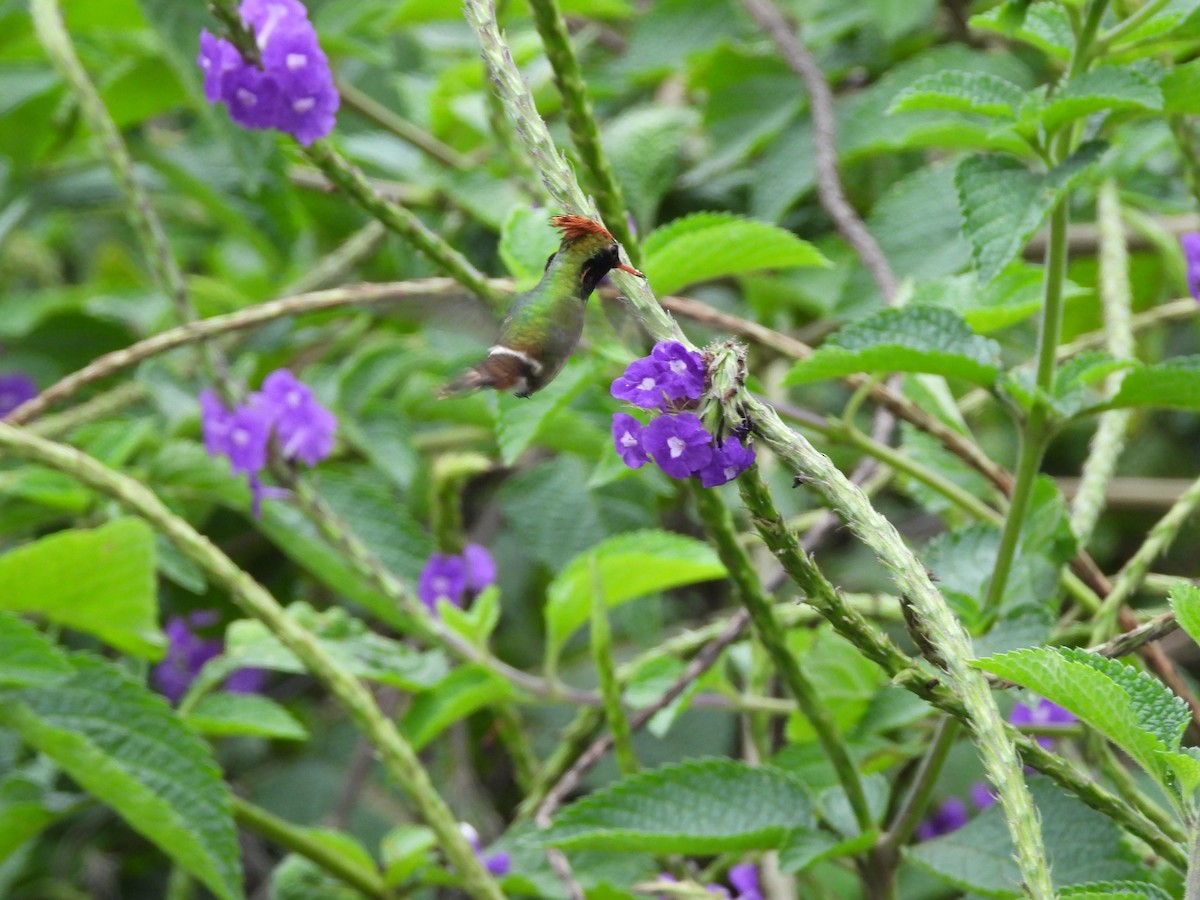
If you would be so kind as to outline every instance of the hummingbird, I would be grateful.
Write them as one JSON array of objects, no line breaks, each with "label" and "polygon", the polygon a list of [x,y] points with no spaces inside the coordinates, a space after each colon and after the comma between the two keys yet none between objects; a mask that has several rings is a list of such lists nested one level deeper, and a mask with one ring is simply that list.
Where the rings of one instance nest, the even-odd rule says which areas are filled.
[{"label": "hummingbird", "polygon": [[549,384],[561,371],[580,340],[586,302],[601,279],[611,270],[617,269],[645,279],[644,274],[620,260],[620,245],[604,227],[589,218],[576,215],[555,215],[549,221],[561,234],[560,247],[548,258],[542,278],[534,288],[516,297],[501,326],[499,335],[485,358],[439,391],[439,396],[446,397],[487,387],[505,391],[511,390],[519,397],[527,397]]}]

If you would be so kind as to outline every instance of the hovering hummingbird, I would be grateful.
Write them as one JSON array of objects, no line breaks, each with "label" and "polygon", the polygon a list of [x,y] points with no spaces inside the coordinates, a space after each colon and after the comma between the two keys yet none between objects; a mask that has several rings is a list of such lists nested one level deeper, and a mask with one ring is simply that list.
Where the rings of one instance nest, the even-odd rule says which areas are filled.
[{"label": "hovering hummingbird", "polygon": [[575,215],[558,215],[551,218],[551,224],[561,232],[560,248],[548,258],[543,277],[534,288],[516,298],[487,357],[438,392],[443,397],[488,387],[513,392],[519,397],[527,397],[548,384],[560,373],[581,338],[586,302],[599,281],[613,268],[644,278],[642,273],[619,260],[620,245],[607,230],[591,219]]}]

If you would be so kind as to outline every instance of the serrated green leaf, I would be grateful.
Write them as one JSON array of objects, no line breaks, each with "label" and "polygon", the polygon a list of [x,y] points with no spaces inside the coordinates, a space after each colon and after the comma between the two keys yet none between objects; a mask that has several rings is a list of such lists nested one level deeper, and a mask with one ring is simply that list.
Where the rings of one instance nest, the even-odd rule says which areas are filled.
[{"label": "serrated green leaf", "polygon": [[796,363],[785,379],[784,384],[797,384],[843,376],[858,372],[921,372],[963,379],[989,387],[998,375],[999,345],[994,341],[975,334],[958,315],[949,310],[931,306],[911,306],[898,309],[887,309],[839,330],[807,359]]},{"label": "serrated green leaf", "polygon": [[49,757],[87,791],[110,806],[130,825],[221,898],[233,900],[243,897],[238,847],[229,793],[208,746],[184,726],[161,697],[150,693],[110,663],[83,653],[70,657],[74,673],[69,679],[44,688],[31,688],[0,693],[0,724],[17,732],[23,741]]},{"label": "serrated green leaf", "polygon": [[1200,409],[1200,355],[1175,358],[1161,363],[1136,367],[1127,373],[1117,393],[1105,407],[1109,408],[1142,407],[1174,408],[1193,410]]},{"label": "serrated green leaf", "polygon": [[589,618],[592,588],[589,558],[594,554],[607,604],[611,608],[632,599],[676,587],[725,577],[727,571],[710,545],[690,537],[662,531],[638,531],[611,537],[569,562],[548,587],[545,614],[549,647],[553,653]]},{"label": "serrated green leaf", "polygon": [[0,612],[0,686],[39,686],[53,683],[72,674],[73,670],[64,653],[36,629],[15,615]]},{"label": "serrated green leaf", "polygon": [[870,830],[851,838],[842,840],[824,831],[801,829],[791,833],[779,852],[779,871],[784,874],[792,874],[802,872],[821,861],[856,855],[870,849],[879,834],[876,830]]},{"label": "serrated green leaf", "polygon": [[1195,641],[1200,643],[1200,589],[1193,584],[1173,584],[1169,594],[1169,600],[1171,608],[1174,612],[1179,626]]},{"label": "serrated green leaf", "polygon": [[[1135,878],[1139,873],[1138,861],[1125,846],[1121,830],[1108,817],[1087,807],[1046,779],[1031,778],[1029,787],[1040,815],[1043,839],[1047,854],[1053,861],[1051,872],[1056,892],[1072,884],[1093,883],[1097,880]],[[1023,895],[1021,875],[1009,833],[998,805],[993,805],[961,828],[947,835],[906,848],[905,856],[959,888],[988,897],[1015,898]]]},{"label": "serrated green leaf", "polygon": [[945,110],[996,117],[1014,118],[1025,94],[1023,88],[1001,77],[982,72],[945,71],[920,78],[898,96],[889,108],[888,113],[909,110]]},{"label": "serrated green leaf", "polygon": [[643,243],[644,268],[655,291],[661,294],[670,294],[688,285],[719,278],[765,270],[805,266],[826,266],[830,263],[815,247],[782,228],[727,213],[697,213],[672,222],[649,235]]},{"label": "serrated green leaf", "polygon": [[1171,895],[1157,885],[1145,882],[1126,880],[1091,882],[1070,887],[1058,892],[1059,900],[1133,900],[1171,900]]},{"label": "serrated green leaf", "polygon": [[1164,77],[1160,85],[1163,96],[1163,111],[1167,113],[1177,113],[1191,115],[1200,114],[1200,59],[1185,64],[1175,66]]},{"label": "serrated green leaf", "polygon": [[699,855],[779,847],[798,829],[813,828],[814,822],[811,799],[805,786],[791,775],[770,766],[754,767],[728,759],[703,759],[665,766],[657,770],[629,776],[562,809],[541,836],[547,845],[573,849],[589,849],[622,852],[680,853]]},{"label": "serrated green leaf", "polygon": [[417,696],[404,717],[401,728],[416,749],[420,750],[452,724],[480,709],[511,698],[514,690],[510,682],[481,667],[466,665],[455,669],[437,685]]},{"label": "serrated green leaf", "polygon": [[[948,276],[917,284],[910,303],[942,306],[958,312],[973,330],[985,335],[1011,326],[1028,318],[1041,309],[1043,301],[1043,271],[1041,267],[1021,262],[1013,262],[987,283],[981,285],[975,276],[969,274]],[[1064,299],[1069,301],[1087,295],[1087,291],[1069,281],[1064,284]]]},{"label": "serrated green leaf", "polygon": [[138,518],[118,519],[94,529],[61,531],[0,556],[0,610],[36,614],[62,626],[92,634],[119,650],[143,658],[160,659],[166,642],[157,625],[156,573],[153,530]]},{"label": "serrated green leaf", "polygon": [[1047,174],[1035,173],[1013,158],[997,156],[974,156],[964,159],[958,166],[956,180],[965,233],[972,246],[976,270],[980,281],[990,281],[1013,260],[1059,200],[1103,153],[1105,147],[1097,141],[1082,146],[1068,159]]},{"label": "serrated green leaf", "polygon": [[1161,784],[1167,784],[1163,752],[1176,750],[1178,737],[1171,744],[1162,739],[1183,731],[1178,725],[1181,702],[1151,677],[1123,664],[1081,651],[1058,648],[1039,648],[1008,653],[973,661],[978,667],[1028,687],[1072,713],[1121,747]]},{"label": "serrated green leaf", "polygon": [[1029,5],[1018,25],[1011,19],[1005,19],[1005,6],[995,7],[982,14],[972,16],[969,22],[971,28],[1007,35],[1028,43],[1061,60],[1068,60],[1074,47],[1074,32],[1066,10],[1057,3],[1042,2]]},{"label": "serrated green leaf", "polygon": [[445,626],[478,646],[484,647],[499,622],[500,616],[500,589],[494,585],[488,587],[475,597],[468,610],[442,600],[438,604],[438,614]]},{"label": "serrated green leaf", "polygon": [[1083,73],[1070,80],[1063,89],[1054,93],[1041,111],[1041,120],[1047,129],[1053,131],[1070,121],[1103,111],[1131,109],[1162,110],[1163,98],[1161,90],[1142,70],[1119,66],[1103,66]]},{"label": "serrated green leaf", "polygon": [[253,694],[222,693],[206,695],[186,714],[186,722],[198,733],[211,736],[254,736],[287,740],[306,740],[309,735],[303,725],[284,707],[265,697]]},{"label": "serrated green leaf", "polygon": [[695,110],[682,106],[649,105],[628,109],[604,124],[601,137],[602,145],[622,188],[626,204],[640,229],[647,230],[656,222],[659,204],[674,183],[682,167],[683,148],[689,135],[697,126],[699,117]]},{"label": "serrated green leaf", "polygon": [[531,397],[521,398],[505,394],[498,398],[497,409],[496,434],[503,461],[510,466],[532,444],[542,426],[574,399],[590,381],[594,368],[590,360],[573,360],[554,381],[544,389]]},{"label": "serrated green leaf", "polygon": [[1052,387],[1051,400],[1058,415],[1068,418],[1077,414],[1095,399],[1092,388],[1112,373],[1131,368],[1136,365],[1135,361],[1118,359],[1103,351],[1086,351],[1070,359],[1056,370]]}]

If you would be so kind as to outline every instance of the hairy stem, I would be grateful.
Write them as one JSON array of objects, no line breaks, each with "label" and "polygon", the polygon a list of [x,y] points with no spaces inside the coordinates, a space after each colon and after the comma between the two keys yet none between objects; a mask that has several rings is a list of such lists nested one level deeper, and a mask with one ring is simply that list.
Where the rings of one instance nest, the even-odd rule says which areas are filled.
[{"label": "hairy stem", "polygon": [[154,493],[134,480],[107,467],[82,452],[37,437],[17,428],[0,422],[0,446],[12,454],[63,473],[118,502],[147,521],[229,593],[244,613],[262,621],[273,633],[333,695],[379,751],[386,770],[406,792],[422,818],[437,835],[440,844],[454,868],[463,876],[465,889],[474,897],[502,900],[502,892],[460,832],[455,817],[437,791],[411,745],[380,711],[366,687],[331,658],[315,637],[288,614],[272,595],[192,526],[169,511]]},{"label": "hairy stem", "polygon": [[605,716],[609,726],[617,765],[622,774],[634,774],[640,767],[632,743],[632,731],[621,701],[621,688],[616,676],[613,662],[611,637],[603,581],[595,554],[589,560],[591,584],[590,626],[592,659],[597,671]]}]

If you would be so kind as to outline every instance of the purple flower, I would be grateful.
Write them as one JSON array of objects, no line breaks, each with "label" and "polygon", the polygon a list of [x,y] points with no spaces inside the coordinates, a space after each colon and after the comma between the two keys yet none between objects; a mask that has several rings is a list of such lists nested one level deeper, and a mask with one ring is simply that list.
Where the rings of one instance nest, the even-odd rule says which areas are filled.
[{"label": "purple flower", "polygon": [[337,418],[316,400],[311,389],[299,380],[287,369],[279,369],[269,374],[264,380],[261,392],[251,395],[251,405],[260,410],[262,415],[273,422],[281,454],[287,459],[298,459],[311,466],[326,458],[332,450]]},{"label": "purple flower", "polygon": [[1186,263],[1187,280],[1189,290],[1194,299],[1200,301],[1200,231],[1181,234],[1180,240]]},{"label": "purple flower", "polygon": [[272,427],[272,418],[268,412],[250,405],[239,405],[230,416],[225,454],[230,459],[232,468],[235,473],[242,472],[253,476],[265,468],[267,457],[267,449]]},{"label": "purple flower", "polygon": [[[217,613],[210,611],[197,611],[184,616],[171,617],[163,629],[169,641],[165,658],[152,669],[152,679],[159,691],[172,703],[177,703],[184,695],[204,665],[223,651],[223,641],[218,638],[205,638],[196,633],[197,629],[210,628],[218,622]],[[266,673],[259,669],[241,669],[231,674],[226,682],[226,689],[236,693],[256,693],[261,691]]]},{"label": "purple flower", "polygon": [[461,606],[467,582],[466,563],[463,556],[435,553],[428,560],[420,575],[418,585],[418,598],[432,611],[436,611],[438,599],[444,599],[456,606]]},{"label": "purple flower", "polygon": [[939,808],[927,819],[917,827],[916,834],[919,840],[927,840],[953,832],[965,825],[968,818],[968,813],[966,805],[960,798],[951,796],[947,798]]},{"label": "purple flower", "polygon": [[996,797],[990,784],[981,781],[971,785],[968,794],[973,805],[979,810],[984,810],[991,806],[995,803]]},{"label": "purple flower", "polygon": [[507,874],[511,869],[511,858],[508,852],[501,851],[485,855],[482,851],[482,846],[478,833],[474,827],[465,822],[459,824],[460,831],[484,866],[492,875],[499,876]]},{"label": "purple flower", "polygon": [[644,427],[637,419],[627,413],[617,413],[613,415],[612,426],[612,434],[616,451],[620,455],[626,466],[633,469],[640,468],[649,460],[642,443]]},{"label": "purple flower", "polygon": [[473,593],[479,593],[496,582],[497,571],[495,562],[489,551],[481,545],[472,543],[465,546],[463,556],[465,561],[466,579],[466,588]]},{"label": "purple flower", "polygon": [[731,436],[726,438],[722,445],[714,450],[711,462],[698,472],[702,485],[707,488],[722,485],[734,479],[754,463],[756,456],[753,447],[744,447],[738,438]]},{"label": "purple flower", "polygon": [[713,457],[712,437],[703,427],[698,417],[690,413],[683,413],[677,416],[663,415],[653,420],[643,431],[643,447],[665,473],[675,478],[684,479],[698,472],[710,463]]},{"label": "purple flower", "polygon": [[[1075,715],[1050,701],[1043,698],[1033,707],[1020,703],[1014,707],[1009,717],[1010,723],[1017,727],[1028,726],[1061,725],[1074,724],[1077,720]],[[1051,737],[1043,735],[1036,738],[1037,743],[1044,749],[1051,747],[1053,742]]]},{"label": "purple flower", "polygon": [[635,360],[629,364],[624,374],[613,381],[610,390],[613,397],[627,401],[638,407],[649,409],[666,409],[667,398],[664,392],[664,384],[670,372],[659,360],[648,357]]},{"label": "purple flower", "polygon": [[0,418],[4,417],[28,400],[37,395],[38,391],[35,383],[26,375],[19,373],[15,373],[7,375],[0,375]]},{"label": "purple flower", "polygon": [[705,380],[705,369],[702,355],[688,349],[678,342],[664,341],[656,344],[650,357],[662,364],[664,371],[661,380],[666,395],[671,399],[699,399],[703,392]]},{"label": "purple flower", "polygon": [[205,97],[212,103],[225,102],[234,120],[247,128],[272,128],[289,133],[306,145],[332,131],[339,99],[327,58],[321,49],[304,5],[296,0],[243,0],[240,9],[242,20],[254,30],[263,68],[246,61],[232,44],[205,31],[201,33],[198,63],[204,71]]},{"label": "purple flower", "polygon": [[763,900],[759,885],[757,867],[751,863],[746,863],[732,866],[728,873],[728,880],[737,892],[735,900]]}]

